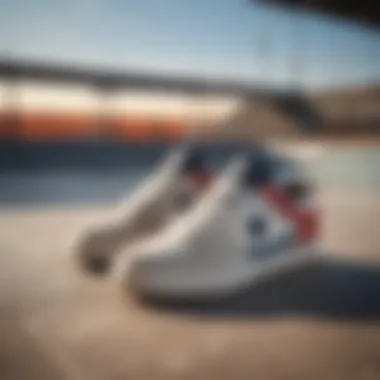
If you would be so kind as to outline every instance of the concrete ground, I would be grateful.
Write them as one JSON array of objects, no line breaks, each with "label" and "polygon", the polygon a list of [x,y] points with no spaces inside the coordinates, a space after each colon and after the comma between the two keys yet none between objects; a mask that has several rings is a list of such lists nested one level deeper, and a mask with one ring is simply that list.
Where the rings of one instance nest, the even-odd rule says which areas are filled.
[{"label": "concrete ground", "polygon": [[216,307],[212,312],[155,308],[140,305],[109,281],[87,278],[74,266],[70,245],[79,230],[89,222],[107,213],[108,209],[69,208],[8,209],[0,212],[0,380],[41,380],[204,379],[323,380],[380,379],[380,373],[380,235],[378,225],[380,210],[380,198],[375,191],[345,191],[330,189],[321,191],[319,196],[324,222],[321,244],[326,256],[324,267],[286,276],[260,287],[242,301],[223,304],[224,312]]}]

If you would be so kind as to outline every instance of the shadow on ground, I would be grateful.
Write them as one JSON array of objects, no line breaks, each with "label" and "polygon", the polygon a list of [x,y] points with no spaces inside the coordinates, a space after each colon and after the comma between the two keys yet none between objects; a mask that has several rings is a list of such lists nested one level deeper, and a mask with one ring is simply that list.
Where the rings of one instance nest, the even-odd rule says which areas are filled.
[{"label": "shadow on ground", "polygon": [[160,299],[145,299],[147,307],[157,307],[160,311],[198,315],[203,316],[236,317],[241,318],[258,317],[306,316],[315,317],[360,320],[380,320],[380,267],[349,262],[324,260],[314,266],[268,280],[237,295],[227,299],[204,302],[198,301],[171,301]]}]

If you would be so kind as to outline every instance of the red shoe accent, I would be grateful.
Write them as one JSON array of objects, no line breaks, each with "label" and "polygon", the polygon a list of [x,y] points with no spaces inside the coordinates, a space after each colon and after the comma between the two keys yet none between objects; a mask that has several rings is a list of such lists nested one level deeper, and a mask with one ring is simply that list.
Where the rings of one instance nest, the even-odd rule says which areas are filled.
[{"label": "red shoe accent", "polygon": [[213,179],[213,178],[212,174],[206,171],[196,170],[198,171],[193,171],[191,174],[191,178],[193,178],[198,186],[201,188],[205,188],[209,186],[211,183]]},{"label": "red shoe accent", "polygon": [[285,194],[280,188],[269,185],[262,188],[262,193],[264,197],[279,213],[288,218],[295,224],[297,233],[296,240],[297,238],[297,243],[306,242],[316,237],[319,231],[319,219],[316,210],[310,209],[305,209],[289,200]]}]

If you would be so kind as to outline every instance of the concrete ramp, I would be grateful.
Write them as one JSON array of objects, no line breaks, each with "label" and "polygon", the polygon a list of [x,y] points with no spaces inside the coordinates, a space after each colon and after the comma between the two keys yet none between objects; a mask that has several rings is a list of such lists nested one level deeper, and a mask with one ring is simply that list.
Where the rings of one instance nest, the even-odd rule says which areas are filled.
[{"label": "concrete ramp", "polygon": [[221,139],[258,139],[287,138],[299,136],[315,130],[322,124],[322,120],[317,110],[302,96],[286,96],[277,100],[269,99],[271,100],[263,99],[247,100],[234,115],[224,122],[214,126],[212,129],[213,135]]}]

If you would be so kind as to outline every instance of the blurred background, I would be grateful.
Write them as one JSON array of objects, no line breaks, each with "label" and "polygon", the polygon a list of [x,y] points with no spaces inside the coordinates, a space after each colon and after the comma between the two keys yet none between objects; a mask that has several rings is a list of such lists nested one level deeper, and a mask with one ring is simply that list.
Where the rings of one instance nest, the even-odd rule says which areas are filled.
[{"label": "blurred background", "polygon": [[[379,68],[380,52],[379,33],[373,13],[363,6],[367,13],[362,17],[362,9],[347,14],[338,7],[306,4],[290,1],[256,1],[224,0],[217,3],[158,1],[145,0],[140,2],[80,2],[66,1],[61,4],[42,0],[32,4],[2,1],[0,60],[0,135],[2,140],[39,142],[113,140],[129,142],[142,141],[179,141],[200,130],[212,139],[290,137],[312,131],[319,136],[344,138],[379,132]],[[351,21],[325,16],[339,12]]]},{"label": "blurred background", "polygon": [[[0,343],[0,379],[41,379],[225,379],[378,379],[380,375],[380,305],[378,299],[380,288],[378,221],[380,217],[380,7],[377,1],[271,0],[62,0],[1,0],[0,5]],[[321,249],[326,260],[318,269],[276,280],[222,308],[200,309],[196,317],[146,310],[118,290],[114,284],[86,278],[74,268],[71,245],[78,233],[91,222],[107,217],[120,199],[128,195],[172,147],[187,141],[199,141],[214,168],[220,168],[241,149],[241,142],[261,142],[285,151],[303,163],[314,182],[322,216]],[[225,320],[226,312],[240,318]]]}]

